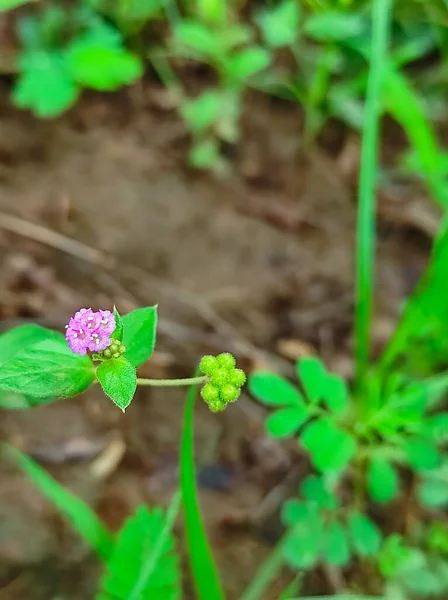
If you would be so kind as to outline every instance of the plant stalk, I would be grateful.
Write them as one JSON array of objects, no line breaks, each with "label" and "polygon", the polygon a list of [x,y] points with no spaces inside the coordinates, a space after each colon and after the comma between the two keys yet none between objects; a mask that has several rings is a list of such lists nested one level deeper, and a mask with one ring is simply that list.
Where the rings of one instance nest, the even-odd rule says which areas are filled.
[{"label": "plant stalk", "polygon": [[197,377],[188,378],[182,379],[153,379],[137,378],[137,385],[159,387],[175,387],[180,386],[199,385],[207,382],[208,378],[207,376],[199,376]]}]

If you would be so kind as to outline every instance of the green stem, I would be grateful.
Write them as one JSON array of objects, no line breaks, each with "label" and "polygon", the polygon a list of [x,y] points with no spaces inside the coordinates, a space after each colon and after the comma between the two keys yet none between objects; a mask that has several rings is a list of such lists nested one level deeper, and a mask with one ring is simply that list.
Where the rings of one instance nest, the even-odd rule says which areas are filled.
[{"label": "green stem", "polygon": [[272,581],[278,574],[285,564],[284,551],[283,553],[284,538],[279,541],[271,553],[262,564],[250,584],[241,597],[240,600],[259,600],[264,597],[266,590]]},{"label": "green stem", "polygon": [[200,376],[196,377],[181,379],[153,379],[137,378],[137,385],[149,386],[158,387],[173,387],[180,386],[199,385],[207,382],[208,378],[207,376]]},{"label": "green stem", "polygon": [[379,126],[382,88],[387,57],[387,47],[392,0],[378,0],[372,4],[372,38],[370,56],[370,67],[367,86],[365,113],[362,143],[357,222],[356,283],[355,347],[356,369],[356,382],[358,387],[363,385],[369,364],[373,282],[374,269],[375,219],[375,182],[377,171]]}]

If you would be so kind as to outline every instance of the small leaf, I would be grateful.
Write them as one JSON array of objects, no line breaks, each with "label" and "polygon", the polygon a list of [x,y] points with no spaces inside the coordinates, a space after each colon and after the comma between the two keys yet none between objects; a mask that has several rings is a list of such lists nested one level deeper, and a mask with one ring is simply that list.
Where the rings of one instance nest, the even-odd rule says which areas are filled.
[{"label": "small leaf", "polygon": [[323,541],[323,533],[322,522],[319,515],[315,510],[308,514],[306,518],[294,526],[288,535],[283,546],[284,556],[288,563],[294,568],[309,569],[314,566],[318,559],[321,549]]},{"label": "small leaf", "polygon": [[[293,498],[294,499],[288,499],[283,503],[282,508],[281,515],[282,519],[282,523],[287,526],[296,525],[296,524],[308,519],[310,516],[310,505],[306,503]],[[315,508],[311,509],[315,512]]]},{"label": "small leaf", "polygon": [[255,46],[250,48],[240,51],[228,60],[227,66],[230,76],[234,79],[240,81],[244,81],[267,67],[271,62],[272,58],[269,52],[265,48]]},{"label": "small leaf", "polygon": [[136,389],[136,373],[135,368],[123,357],[106,360],[99,365],[96,371],[97,378],[105,394],[124,412],[131,402]]},{"label": "small leaf", "polygon": [[223,48],[217,35],[199,22],[191,20],[184,20],[177,25],[174,30],[175,39],[178,43],[194,50],[207,57],[219,57],[223,55]]},{"label": "small leaf", "polygon": [[297,39],[299,32],[299,26],[300,10],[299,3],[295,0],[282,0],[281,2],[266,9],[261,12],[258,19],[264,38],[269,45],[275,48],[291,45]]},{"label": "small leaf", "polygon": [[292,384],[278,375],[268,372],[259,371],[251,375],[249,379],[249,391],[261,402],[269,406],[305,406],[302,395]]},{"label": "small leaf", "polygon": [[323,399],[330,410],[336,414],[339,414],[343,411],[347,404],[348,398],[348,392],[346,382],[340,376],[333,374],[328,374],[323,385]]},{"label": "small leaf", "polygon": [[316,403],[320,401],[324,390],[327,376],[324,366],[318,358],[312,357],[302,358],[298,363],[298,374],[301,382],[308,397],[312,402]]},{"label": "small leaf", "polygon": [[407,459],[411,467],[418,471],[423,470],[431,470],[437,468],[440,462],[440,455],[435,445],[431,442],[422,438],[410,438],[405,444],[404,449]]},{"label": "small leaf", "polygon": [[117,340],[121,342],[123,338],[123,330],[124,326],[122,317],[121,316],[115,306],[114,305],[113,312],[116,324],[116,328],[113,333],[112,332],[111,338]]},{"label": "small leaf", "polygon": [[[75,354],[69,349],[64,338],[60,335],[60,338],[48,339],[26,347],[0,366],[0,389],[16,392],[29,397],[28,402],[32,398],[44,399],[53,398],[65,398],[74,396],[85,390],[94,381],[94,374],[93,363],[89,357]],[[41,403],[36,401],[35,404]]]},{"label": "small leaf", "polygon": [[333,510],[339,507],[339,503],[334,493],[327,488],[325,482],[322,477],[319,477],[315,475],[308,475],[302,482],[300,488],[302,495],[310,501],[316,504],[320,508]]},{"label": "small leaf", "polygon": [[310,15],[305,24],[304,31],[308,36],[321,41],[341,41],[358,36],[366,31],[366,23],[362,14],[350,14],[345,12],[335,11],[325,11]]},{"label": "small leaf", "polygon": [[219,91],[215,90],[207,90],[191,101],[185,102],[181,108],[181,113],[189,128],[192,133],[197,134],[201,133],[207,130],[219,117],[222,104],[222,97]]},{"label": "small leaf", "polygon": [[423,425],[424,429],[428,436],[432,438],[436,443],[443,443],[448,441],[448,413],[439,413],[431,416],[426,419]]},{"label": "small leaf", "polygon": [[308,425],[301,436],[301,440],[304,447],[310,452],[312,461],[315,467],[322,471],[326,471],[333,470],[338,471],[344,468],[355,454],[356,450],[356,442],[354,437],[346,431],[340,429],[329,419],[322,418],[315,421]]},{"label": "small leaf", "polygon": [[75,103],[79,94],[79,89],[67,70],[64,58],[56,53],[40,51],[34,51],[21,56],[21,74],[13,89],[12,98],[15,105],[20,108],[28,108],[40,118],[50,118],[59,116]]},{"label": "small leaf", "polygon": [[376,524],[368,517],[360,513],[352,512],[348,518],[348,522],[352,544],[357,554],[361,557],[375,556],[378,552],[381,544],[382,536],[380,531]]},{"label": "small leaf", "polygon": [[388,460],[377,457],[370,462],[367,477],[369,494],[373,500],[379,503],[389,503],[396,495],[399,488],[399,479],[396,471],[392,466]]},{"label": "small leaf", "polygon": [[218,140],[214,137],[207,137],[195,142],[189,152],[189,162],[191,166],[197,169],[209,169],[214,167],[220,161],[220,150]]},{"label": "small leaf", "polygon": [[305,423],[308,418],[308,413],[305,406],[301,407],[295,406],[278,410],[274,412],[267,417],[265,425],[268,432],[273,438],[284,438],[288,437],[295,432]]},{"label": "small leaf", "polygon": [[448,506],[448,482],[441,479],[431,477],[422,482],[419,486],[417,493],[420,503],[427,507],[432,508],[444,507]]},{"label": "small leaf", "polygon": [[328,564],[336,566],[345,566],[350,560],[350,550],[346,532],[343,526],[337,522],[329,523],[324,532],[324,559]]},{"label": "small leaf", "polygon": [[150,358],[154,349],[156,340],[157,320],[157,306],[152,307],[140,308],[129,313],[123,317],[124,332],[123,333],[123,343],[126,348],[126,359],[133,365],[137,367]]}]

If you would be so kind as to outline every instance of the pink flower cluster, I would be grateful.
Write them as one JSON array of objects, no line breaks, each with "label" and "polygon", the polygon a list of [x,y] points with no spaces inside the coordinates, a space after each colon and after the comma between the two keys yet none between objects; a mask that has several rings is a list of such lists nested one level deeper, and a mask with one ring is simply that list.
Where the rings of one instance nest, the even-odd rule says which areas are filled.
[{"label": "pink flower cluster", "polygon": [[116,327],[114,315],[109,310],[100,310],[95,312],[90,308],[80,308],[70,320],[66,328],[66,338],[69,346],[72,351],[79,354],[84,355],[89,351],[94,352],[100,352],[107,348],[111,343],[111,335]]}]

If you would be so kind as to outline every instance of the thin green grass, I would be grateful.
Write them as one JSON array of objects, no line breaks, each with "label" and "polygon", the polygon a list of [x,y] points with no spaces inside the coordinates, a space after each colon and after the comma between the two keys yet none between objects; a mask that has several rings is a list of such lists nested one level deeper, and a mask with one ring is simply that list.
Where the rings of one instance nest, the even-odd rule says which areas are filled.
[{"label": "thin green grass", "polygon": [[218,573],[207,538],[201,515],[196,484],[196,473],[194,461],[194,444],[193,440],[194,426],[193,416],[197,385],[192,385],[189,390],[186,399],[181,447],[180,466],[180,473],[182,497],[184,511],[189,559],[197,594],[198,600],[224,600],[224,593],[219,578]]},{"label": "thin green grass", "polygon": [[381,110],[381,101],[383,82],[387,64],[387,49],[389,33],[392,0],[377,0],[372,7],[372,21],[371,63],[368,79],[363,133],[362,138],[361,161],[358,204],[356,270],[355,352],[356,368],[356,381],[358,388],[363,386],[369,366],[371,323],[373,298],[375,243],[375,192],[377,171],[379,126]]},{"label": "thin green grass", "polygon": [[283,540],[281,540],[262,564],[251,582],[239,600],[260,600],[272,581],[275,579],[285,564],[283,549]]}]

